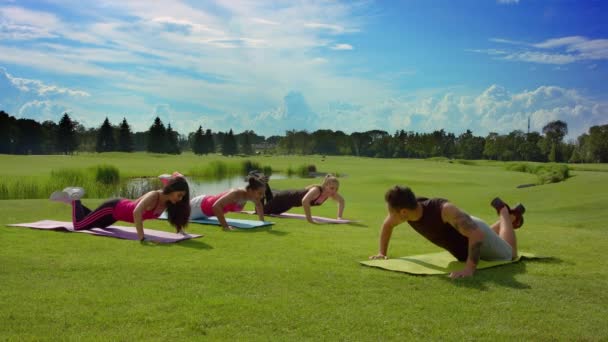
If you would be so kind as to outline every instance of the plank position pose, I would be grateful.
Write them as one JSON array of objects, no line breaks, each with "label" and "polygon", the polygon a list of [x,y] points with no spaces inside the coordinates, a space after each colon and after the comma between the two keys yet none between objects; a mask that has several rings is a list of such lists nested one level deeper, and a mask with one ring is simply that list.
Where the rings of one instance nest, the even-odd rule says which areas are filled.
[{"label": "plank position pose", "polygon": [[280,214],[285,212],[294,207],[303,207],[307,221],[311,223],[316,223],[313,219],[311,213],[311,206],[318,206],[322,204],[329,198],[338,202],[338,211],[337,218],[342,219],[345,203],[343,197],[338,193],[339,187],[339,181],[335,176],[328,174],[321,185],[311,185],[303,189],[295,190],[286,190],[272,191],[271,199],[267,199],[263,207],[264,214]]},{"label": "plank position pose", "polygon": [[216,216],[222,227],[227,230],[234,230],[234,228],[228,224],[225,218],[225,214],[229,212],[238,212],[242,211],[247,201],[253,202],[260,221],[264,221],[264,217],[261,200],[264,196],[266,189],[266,184],[263,179],[254,175],[250,175],[246,177],[247,184],[245,188],[234,188],[216,195],[200,195],[191,199],[190,204],[191,210],[190,219],[198,219],[212,216]]},{"label": "plank position pose", "polygon": [[517,257],[517,244],[515,230],[523,225],[524,205],[518,204],[512,209],[499,198],[495,198],[491,203],[499,215],[499,220],[490,227],[480,219],[469,215],[445,199],[416,197],[409,187],[396,186],[386,191],[385,198],[388,208],[388,212],[381,229],[378,254],[369,257],[372,259],[387,259],[387,251],[393,228],[401,223],[406,222],[419,233],[436,245],[445,249],[460,261],[467,261],[464,269],[450,274],[451,279],[472,276],[476,269],[479,260],[511,260]]},{"label": "plank position pose", "polygon": [[168,213],[168,220],[179,234],[187,226],[190,213],[188,184],[182,176],[169,178],[161,190],[150,191],[135,200],[125,199],[111,199],[106,201],[93,211],[82,204],[80,200],[85,192],[83,188],[77,187],[69,187],[61,191],[56,191],[51,194],[50,200],[72,204],[72,222],[75,230],[82,230],[94,228],[105,228],[119,221],[134,223],[140,240],[145,241],[143,222],[145,220],[158,218],[165,209]]}]

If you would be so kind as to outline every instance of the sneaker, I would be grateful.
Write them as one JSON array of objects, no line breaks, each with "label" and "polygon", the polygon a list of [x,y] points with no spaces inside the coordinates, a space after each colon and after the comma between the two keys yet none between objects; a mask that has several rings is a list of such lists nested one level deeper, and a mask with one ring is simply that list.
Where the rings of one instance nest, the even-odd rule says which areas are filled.
[{"label": "sneaker", "polygon": [[172,176],[168,174],[162,174],[158,176],[163,185],[167,185]]},{"label": "sneaker", "polygon": [[72,200],[79,200],[84,196],[85,192],[84,188],[78,187],[68,187],[64,189],[63,188],[63,192],[67,193],[71,201]]},{"label": "sneaker", "polygon": [[510,214],[515,216],[515,220],[513,222],[513,228],[516,229],[520,228],[523,224],[524,223],[524,219],[523,215],[526,210],[524,205],[520,203],[517,203],[514,208],[510,210]]},{"label": "sneaker", "polygon": [[500,199],[501,198],[496,197],[490,203],[492,207],[494,207],[499,215],[502,208],[506,207],[510,212],[511,210],[507,204]]},{"label": "sneaker", "polygon": [[71,203],[71,201],[70,197],[68,193],[64,191],[56,191],[51,194],[49,199],[52,201],[67,203]]},{"label": "sneaker", "polygon": [[182,229],[181,229],[176,233],[185,237],[189,237],[190,235]]}]

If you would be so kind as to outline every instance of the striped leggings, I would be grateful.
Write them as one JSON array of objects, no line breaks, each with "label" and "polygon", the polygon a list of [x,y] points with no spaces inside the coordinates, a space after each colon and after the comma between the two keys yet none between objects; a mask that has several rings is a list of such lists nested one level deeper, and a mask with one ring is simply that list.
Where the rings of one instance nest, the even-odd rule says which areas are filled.
[{"label": "striped leggings", "polygon": [[75,230],[84,230],[94,228],[104,228],[114,224],[117,220],[113,217],[113,212],[116,205],[121,199],[113,199],[105,202],[96,209],[92,211],[83,205],[80,200],[72,201],[72,221]]}]

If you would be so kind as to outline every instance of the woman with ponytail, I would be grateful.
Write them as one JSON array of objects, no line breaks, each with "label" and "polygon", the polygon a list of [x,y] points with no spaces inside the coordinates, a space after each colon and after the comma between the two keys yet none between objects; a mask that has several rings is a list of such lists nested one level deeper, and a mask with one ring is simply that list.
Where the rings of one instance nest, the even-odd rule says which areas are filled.
[{"label": "woman with ponytail", "polygon": [[294,207],[303,207],[307,221],[311,223],[316,223],[313,219],[311,213],[311,206],[318,206],[322,204],[329,198],[330,198],[338,203],[338,209],[337,218],[342,219],[345,203],[343,197],[338,193],[339,187],[339,181],[335,176],[328,174],[321,185],[311,185],[303,189],[293,190],[287,190],[273,191],[271,199],[266,201],[263,208],[263,212],[267,215],[272,214],[280,214],[285,212]]},{"label": "woman with ponytail", "polygon": [[212,216],[216,216],[222,227],[227,230],[235,229],[229,225],[225,218],[225,213],[230,212],[238,212],[242,211],[247,201],[253,202],[260,221],[264,221],[263,207],[261,201],[265,194],[266,188],[266,184],[264,180],[256,175],[250,174],[246,179],[247,184],[245,188],[237,188],[226,191],[216,195],[202,195],[195,197],[190,200],[190,206],[191,210],[190,219],[198,219]]},{"label": "woman with ponytail", "polygon": [[189,188],[185,178],[178,173],[166,180],[163,189],[150,191],[136,200],[122,199],[112,199],[105,202],[96,209],[92,211],[82,204],[80,200],[84,194],[84,189],[77,187],[69,187],[61,191],[56,191],[50,196],[50,200],[71,204],[73,225],[75,230],[82,230],[94,228],[105,228],[119,221],[134,223],[140,240],[145,241],[143,221],[149,219],[157,219],[166,209],[168,214],[168,220],[175,228],[178,233],[182,233],[188,222],[190,214],[189,195]]}]

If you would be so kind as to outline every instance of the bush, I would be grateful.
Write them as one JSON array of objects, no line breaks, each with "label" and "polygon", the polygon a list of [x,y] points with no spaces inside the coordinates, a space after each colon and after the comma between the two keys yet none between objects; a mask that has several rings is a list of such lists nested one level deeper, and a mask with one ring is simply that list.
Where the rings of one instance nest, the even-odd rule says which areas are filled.
[{"label": "bush", "polygon": [[115,167],[110,165],[102,165],[95,167],[95,177],[96,181],[102,184],[107,185],[115,185],[120,183],[120,174],[119,170]]},{"label": "bush", "polygon": [[81,170],[77,169],[61,169],[57,170],[51,170],[51,177],[53,181],[61,186],[79,186],[85,183],[86,177],[85,173]]},{"label": "bush", "polygon": [[566,180],[569,176],[569,169],[567,165],[559,164],[549,164],[535,165],[527,163],[513,163],[507,165],[506,169],[510,171],[524,172],[534,174],[538,176],[539,184],[547,184],[560,182]]},{"label": "bush", "polygon": [[243,175],[246,175],[250,172],[255,170],[260,171],[262,171],[262,168],[259,163],[250,161],[251,160],[247,160],[242,162],[242,171]]}]

